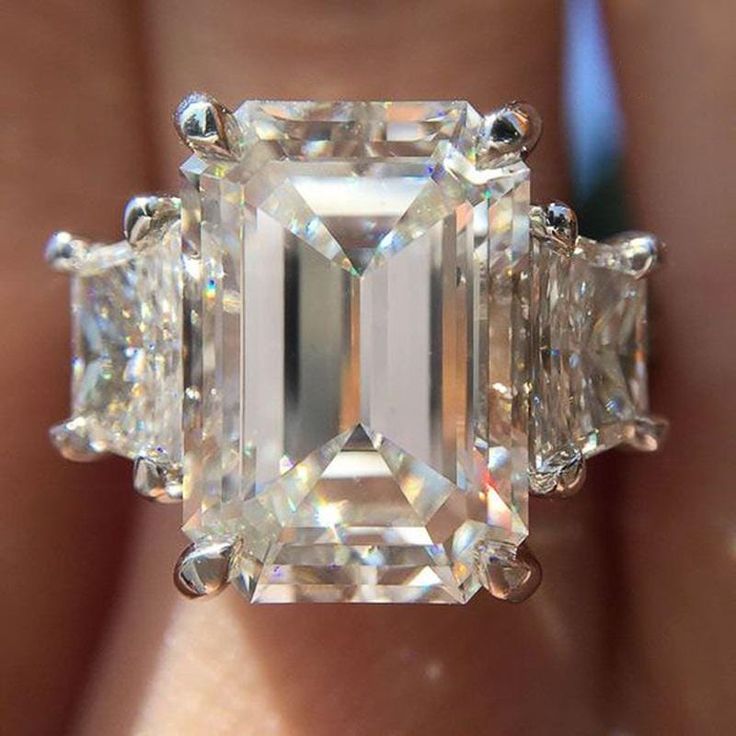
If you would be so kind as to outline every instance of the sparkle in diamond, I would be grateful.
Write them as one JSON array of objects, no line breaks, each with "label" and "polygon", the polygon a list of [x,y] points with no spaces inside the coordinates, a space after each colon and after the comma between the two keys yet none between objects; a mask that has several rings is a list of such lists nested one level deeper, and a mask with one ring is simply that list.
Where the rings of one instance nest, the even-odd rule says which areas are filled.
[{"label": "sparkle in diamond", "polygon": [[534,341],[533,451],[537,469],[544,469],[545,463],[556,451],[573,443],[589,456],[611,448],[625,441],[632,431],[636,418],[648,416],[647,365],[648,340],[646,282],[606,264],[603,256],[614,247],[581,238],[572,259],[562,256],[540,243],[535,254]]},{"label": "sparkle in diamond", "polygon": [[256,564],[249,564],[246,587],[256,601],[465,601],[479,588],[473,566],[475,545],[488,539],[516,545],[526,534],[526,426],[519,393],[524,381],[524,330],[511,329],[522,318],[523,280],[518,278],[529,248],[527,167],[482,172],[475,169],[471,145],[480,117],[466,103],[247,103],[237,114],[250,143],[242,163],[208,168],[195,159],[185,165],[184,236],[190,253],[187,313],[191,314],[190,394],[201,397],[188,416],[185,528],[193,538],[214,533],[239,533]]},{"label": "sparkle in diamond", "polygon": [[175,461],[181,455],[181,288],[179,230],[175,227],[168,231],[159,242],[142,252],[136,252],[128,243],[94,246],[81,272],[72,278],[73,347],[72,376],[72,417],[84,419],[93,447],[132,458],[145,453],[153,447],[160,447]]}]

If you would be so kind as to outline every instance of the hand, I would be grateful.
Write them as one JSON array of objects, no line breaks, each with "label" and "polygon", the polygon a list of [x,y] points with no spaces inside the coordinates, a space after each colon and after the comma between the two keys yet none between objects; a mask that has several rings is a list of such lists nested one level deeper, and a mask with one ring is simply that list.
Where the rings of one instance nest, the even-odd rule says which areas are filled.
[{"label": "hand", "polygon": [[736,154],[730,127],[736,115],[732,31],[736,10],[724,4],[610,2],[609,19],[627,119],[627,187],[634,226],[660,234],[670,245],[670,264],[653,279],[655,347],[653,407],[673,421],[670,442],[657,456],[610,454],[593,461],[584,494],[564,504],[533,502],[531,544],[545,569],[545,583],[524,606],[501,605],[481,593],[467,607],[298,606],[250,607],[231,591],[203,604],[179,599],[171,586],[170,570],[184,542],[178,509],[147,506],[130,489],[130,466],[122,460],[75,466],[56,457],[45,438],[47,427],[67,414],[67,281],[46,270],[40,253],[47,234],[59,227],[109,240],[118,236],[121,207],[136,192],[177,189],[176,166],[186,156],[169,124],[170,112],[187,90],[204,88],[231,105],[245,98],[467,98],[482,110],[517,97],[531,100],[545,118],[545,136],[532,157],[536,201],[566,197],[565,146],[560,123],[560,3],[499,0],[351,3],[284,0],[245,2],[71,0],[18,5],[5,20],[1,199],[4,242],[2,402],[3,558],[3,722],[12,735],[234,734],[314,736],[381,734],[475,734],[730,733],[736,720],[733,632],[736,507],[732,439],[736,401],[732,320],[735,311],[730,185]]}]

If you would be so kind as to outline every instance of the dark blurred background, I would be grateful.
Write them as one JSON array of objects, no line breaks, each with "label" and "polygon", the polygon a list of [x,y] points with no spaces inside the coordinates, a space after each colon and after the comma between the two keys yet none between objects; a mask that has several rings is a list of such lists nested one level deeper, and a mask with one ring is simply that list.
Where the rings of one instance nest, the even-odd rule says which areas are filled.
[{"label": "dark blurred background", "polygon": [[[8,735],[249,734],[327,735],[534,734],[736,734],[736,516],[735,265],[732,216],[736,159],[736,5],[730,0],[650,2],[646,0],[434,0],[355,3],[336,0],[212,0],[30,0],[0,5],[0,102],[2,109],[0,216],[3,236],[2,323],[2,453],[0,732]],[[613,453],[594,460],[584,494],[564,504],[533,503],[531,543],[546,572],[542,590],[524,606],[504,606],[480,595],[465,608],[319,607],[251,608],[229,593],[202,605],[179,600],[173,592],[169,573],[183,543],[178,509],[146,506],[130,489],[130,466],[118,460],[77,467],[56,457],[47,442],[46,428],[66,415],[68,400],[68,283],[43,266],[42,245],[52,230],[61,228],[106,240],[119,238],[122,206],[135,193],[177,189],[177,164],[185,155],[170,125],[170,113],[182,95],[203,88],[233,106],[245,98],[467,98],[483,111],[515,97],[532,101],[545,118],[545,136],[532,157],[535,200],[566,199],[576,205],[584,233],[599,237],[630,227],[655,231],[668,243],[669,264],[653,278],[653,409],[673,421],[666,450],[649,456]]]}]

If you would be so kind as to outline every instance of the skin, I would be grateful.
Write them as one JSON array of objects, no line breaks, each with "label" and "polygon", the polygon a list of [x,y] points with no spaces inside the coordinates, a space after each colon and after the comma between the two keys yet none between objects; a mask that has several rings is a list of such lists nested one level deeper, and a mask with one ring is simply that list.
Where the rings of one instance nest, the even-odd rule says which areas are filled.
[{"label": "skin", "polygon": [[538,1],[533,8],[510,0],[380,3],[374,6],[304,1],[194,3],[190,0],[23,3],[5,21],[9,42],[1,50],[3,97],[9,116],[0,150],[3,241],[8,249],[2,289],[4,343],[11,359],[0,362],[3,410],[0,474],[6,523],[0,537],[4,590],[0,702],[4,725],[12,734],[285,734],[296,736],[387,734],[589,734],[610,732],[728,734],[736,721],[733,635],[736,504],[732,490],[733,458],[715,449],[712,437],[731,437],[735,404],[733,356],[734,260],[727,193],[736,157],[728,127],[736,116],[732,77],[735,61],[728,30],[736,19],[733,7],[674,2],[665,10],[632,0],[609,3],[609,18],[628,125],[627,189],[635,226],[660,233],[670,246],[670,264],[654,280],[656,347],[652,405],[674,423],[669,445],[657,456],[610,454],[593,462],[584,494],[569,502],[532,504],[532,546],[546,572],[539,594],[522,606],[503,605],[480,593],[467,607],[306,606],[250,607],[230,590],[212,601],[191,603],[174,594],[169,573],[185,539],[178,531],[179,509],[147,506],[130,491],[128,464],[118,460],[80,466],[59,459],[45,440],[45,429],[68,412],[67,282],[44,268],[39,245],[58,227],[105,239],[118,238],[121,205],[137,191],[176,189],[176,166],[186,154],[169,125],[169,112],[189,89],[207,89],[232,106],[244,97],[469,98],[482,110],[516,97],[532,100],[546,121],[545,136],[533,156],[535,200],[566,197],[566,178],[559,118],[559,3]]}]

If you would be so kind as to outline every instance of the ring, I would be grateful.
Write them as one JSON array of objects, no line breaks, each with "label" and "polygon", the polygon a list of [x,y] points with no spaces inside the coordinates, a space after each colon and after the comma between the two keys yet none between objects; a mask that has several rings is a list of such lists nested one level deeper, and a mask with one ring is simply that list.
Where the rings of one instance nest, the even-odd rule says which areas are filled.
[{"label": "ring", "polygon": [[135,196],[124,212],[124,240],[103,245],[60,231],[50,238],[45,255],[53,268],[71,275],[72,351],[72,417],[51,429],[51,439],[65,458],[86,461],[111,452],[134,460],[134,487],[150,500],[183,504],[183,530],[191,542],[179,558],[173,578],[190,597],[216,593],[230,583],[254,603],[289,602],[465,603],[483,586],[499,600],[522,601],[536,589],[541,569],[527,548],[529,496],[570,497],[583,483],[585,458],[622,444],[645,450],[658,449],[667,424],[649,412],[647,385],[647,279],[662,257],[662,246],[653,235],[633,231],[601,243],[578,235],[575,213],[565,204],[531,205],[527,156],[539,138],[542,121],[530,105],[515,101],[482,116],[467,102],[379,102],[247,101],[234,113],[206,94],[185,97],[175,113],[175,127],[192,154],[183,164],[180,196]]}]

